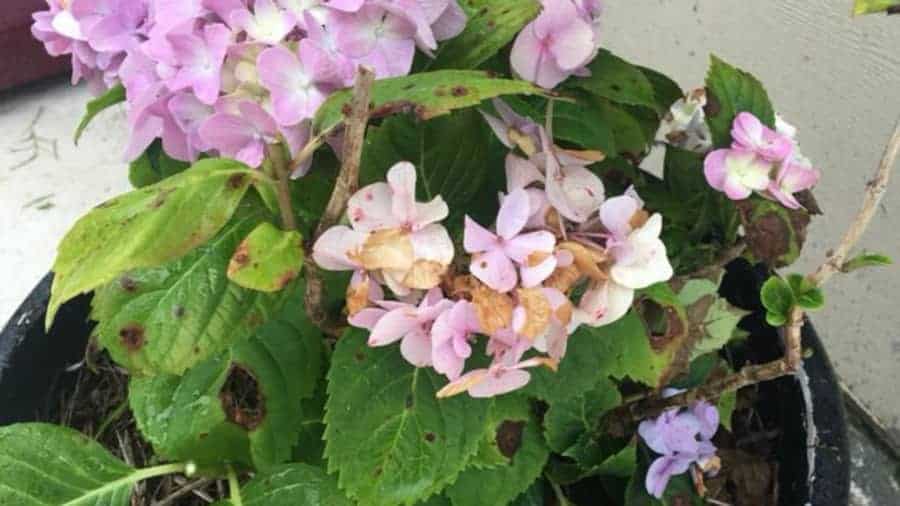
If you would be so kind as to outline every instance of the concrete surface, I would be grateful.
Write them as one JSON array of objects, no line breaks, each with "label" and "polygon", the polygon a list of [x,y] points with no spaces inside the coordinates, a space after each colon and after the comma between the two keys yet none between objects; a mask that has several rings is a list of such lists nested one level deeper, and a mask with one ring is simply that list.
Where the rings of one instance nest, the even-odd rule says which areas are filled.
[{"label": "concrete surface", "polygon": [[[852,0],[611,0],[606,2],[605,45],[618,55],[665,72],[687,88],[703,85],[710,51],[755,74],[765,83],[777,110],[798,127],[801,147],[825,174],[815,194],[827,214],[814,222],[803,261],[796,268],[803,272],[821,263],[827,250],[836,245],[860,205],[865,182],[871,178],[900,111],[900,16],[850,17]],[[812,317],[840,374],[852,390],[900,437],[900,405],[895,384],[900,373],[900,313],[897,309],[900,268],[893,267],[837,277],[827,288],[827,309]],[[900,183],[896,179],[862,246],[900,258]]]},{"label": "concrete surface", "polygon": [[[666,72],[687,88],[703,84],[710,50],[757,75],[766,83],[779,111],[799,128],[803,149],[823,170],[825,176],[816,194],[828,214],[814,223],[806,256],[798,270],[811,268],[823,259],[825,251],[835,244],[858,208],[864,185],[872,173],[895,120],[900,116],[900,18],[882,16],[850,19],[851,0],[609,0],[606,21],[606,46],[623,57]],[[126,165],[119,159],[125,143],[126,128],[123,111],[108,111],[89,128],[77,149],[70,140],[88,96],[83,88],[74,89],[60,81],[0,94],[0,323],[4,322],[52,263],[56,244],[75,219],[92,206],[128,189]],[[828,288],[828,309],[813,317],[841,376],[861,399],[900,437],[900,405],[894,388],[900,372],[900,312],[896,308],[900,269],[894,268],[857,273],[836,279]],[[900,185],[894,184],[863,246],[900,258]]]}]

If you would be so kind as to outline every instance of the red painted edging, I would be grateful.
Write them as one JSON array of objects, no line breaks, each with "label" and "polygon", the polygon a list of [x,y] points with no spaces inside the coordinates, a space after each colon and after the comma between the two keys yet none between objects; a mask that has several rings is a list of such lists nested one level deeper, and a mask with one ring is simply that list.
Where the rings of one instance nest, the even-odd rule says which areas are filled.
[{"label": "red painted edging", "polygon": [[48,8],[44,0],[0,0],[0,90],[6,89],[47,77],[64,74],[70,70],[69,57],[52,58],[46,53],[42,44],[31,36],[30,28],[32,23],[31,13]]}]

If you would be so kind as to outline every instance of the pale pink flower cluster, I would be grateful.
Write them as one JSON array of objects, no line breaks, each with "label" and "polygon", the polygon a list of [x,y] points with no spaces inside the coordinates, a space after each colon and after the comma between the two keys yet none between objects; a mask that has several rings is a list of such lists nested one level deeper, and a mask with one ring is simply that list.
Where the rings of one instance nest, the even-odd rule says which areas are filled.
[{"label": "pale pink flower cluster", "polygon": [[733,144],[731,148],[715,150],[706,156],[704,170],[707,181],[715,189],[724,192],[731,200],[744,200],[755,192],[774,200],[791,209],[798,209],[802,207],[794,194],[813,188],[822,175],[800,151],[794,138],[795,129],[779,119],[776,130],[770,129],[751,113],[743,112],[735,118],[732,131]]},{"label": "pale pink flower cluster", "polygon": [[463,30],[467,17],[456,0],[48,0],[49,10],[34,14],[33,32],[52,55],[72,55],[75,82],[85,78],[97,93],[119,82],[126,88],[131,138],[126,158],[135,160],[156,138],[161,138],[166,154],[181,160],[194,160],[203,152],[232,157],[255,167],[262,164],[266,145],[283,141],[296,154],[308,140],[310,119],[331,92],[352,85],[359,65],[371,67],[379,79],[409,74],[417,47],[429,55],[441,40],[452,38]]},{"label": "pale pink flower cluster", "polygon": [[[432,367],[451,381],[438,395],[444,397],[466,392],[473,397],[491,397],[518,389],[530,382],[529,368],[540,366],[555,368],[566,353],[569,336],[581,325],[601,326],[615,322],[630,310],[636,290],[671,279],[673,272],[660,237],[663,217],[643,211],[643,203],[634,191],[606,200],[603,184],[588,168],[598,153],[567,151],[553,145],[546,130],[497,100],[493,103],[500,116],[484,115],[500,140],[510,148],[506,166],[508,192],[500,196],[499,214],[490,228],[466,216],[463,246],[469,256],[468,273],[450,272],[455,255],[453,243],[440,223],[449,213],[440,196],[426,204],[415,201],[416,173],[411,163],[400,163],[388,172],[387,181],[364,188],[353,196],[348,207],[349,226],[336,226],[326,232],[314,245],[313,259],[322,269],[355,271],[347,296],[351,325],[370,330],[369,346],[385,346],[399,341],[402,355],[416,367]],[[480,335],[486,339],[486,352],[492,359],[490,366],[465,372],[465,366]],[[587,289],[577,302],[570,298],[581,285]]]}]

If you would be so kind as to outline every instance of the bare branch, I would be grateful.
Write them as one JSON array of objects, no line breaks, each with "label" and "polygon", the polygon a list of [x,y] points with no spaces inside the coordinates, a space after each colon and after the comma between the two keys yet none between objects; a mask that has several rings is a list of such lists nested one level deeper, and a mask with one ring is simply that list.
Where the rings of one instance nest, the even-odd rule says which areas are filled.
[{"label": "bare branch", "polygon": [[[833,275],[841,270],[848,257],[869,226],[886,192],[890,180],[891,172],[900,154],[900,121],[899,119],[893,134],[888,143],[874,179],[868,183],[863,205],[838,246],[828,256],[827,260],[812,274],[808,278],[813,285],[820,287],[826,283]],[[805,319],[801,308],[795,307],[792,311],[787,325],[784,329],[785,351],[785,359],[791,371],[797,371],[802,364],[802,351],[801,332]]]},{"label": "bare branch", "polygon": [[[366,130],[369,121],[371,90],[375,77],[373,70],[360,66],[347,116],[342,153],[342,165],[330,199],[320,221],[313,241],[338,222],[343,214],[350,198],[357,190],[359,185],[359,172]],[[315,324],[321,327],[325,324],[327,317],[322,306],[324,288],[318,267],[307,262],[307,284],[305,297],[307,313]]]}]

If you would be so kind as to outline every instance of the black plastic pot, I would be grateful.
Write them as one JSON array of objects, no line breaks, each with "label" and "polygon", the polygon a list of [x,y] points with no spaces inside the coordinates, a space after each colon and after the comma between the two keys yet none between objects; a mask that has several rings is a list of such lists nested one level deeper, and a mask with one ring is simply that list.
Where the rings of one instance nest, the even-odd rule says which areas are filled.
[{"label": "black plastic pot", "polygon": [[[767,425],[780,428],[782,435],[779,444],[779,496],[781,506],[847,506],[849,498],[850,464],[844,407],[833,368],[813,327],[807,324],[803,334],[805,348],[811,351],[804,364],[800,379],[786,378],[760,385],[761,395],[776,402],[760,403],[758,412]],[[88,320],[90,296],[80,297],[63,305],[50,332],[44,332],[44,322],[52,277],[48,274],[33,291],[4,328],[0,339],[0,425],[32,420],[51,409],[61,390],[72,382],[74,375],[66,373],[66,367],[81,360],[93,326]],[[782,353],[776,331],[764,324],[757,295],[766,271],[739,261],[731,266],[723,284],[723,294],[735,305],[757,311],[741,324],[755,336],[731,358],[738,363],[760,363],[777,358]]]}]

